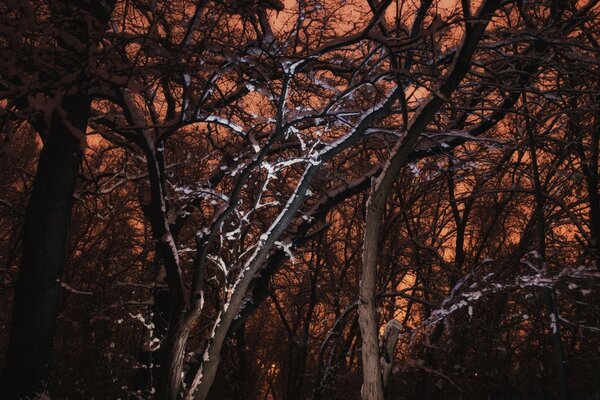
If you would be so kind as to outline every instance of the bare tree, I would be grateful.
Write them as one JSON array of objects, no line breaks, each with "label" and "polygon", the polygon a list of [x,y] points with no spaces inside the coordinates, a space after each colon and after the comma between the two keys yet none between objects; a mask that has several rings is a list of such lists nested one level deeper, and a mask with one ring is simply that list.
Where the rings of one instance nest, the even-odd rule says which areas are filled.
[{"label": "bare tree", "polygon": [[[82,146],[86,132],[92,99],[89,93],[89,70],[93,61],[88,58],[99,43],[114,6],[114,1],[73,3],[56,1],[45,5],[25,2],[14,8],[3,5],[3,46],[8,45],[1,85],[3,99],[8,99],[6,108],[29,114],[29,121],[37,130],[44,143],[39,159],[36,175],[24,220],[22,254],[16,288],[8,351],[2,378],[2,391],[8,399],[32,397],[46,392],[59,287],[65,261],[65,248],[73,203],[73,196],[82,154]],[[30,41],[43,43],[40,47],[29,45]]]}]

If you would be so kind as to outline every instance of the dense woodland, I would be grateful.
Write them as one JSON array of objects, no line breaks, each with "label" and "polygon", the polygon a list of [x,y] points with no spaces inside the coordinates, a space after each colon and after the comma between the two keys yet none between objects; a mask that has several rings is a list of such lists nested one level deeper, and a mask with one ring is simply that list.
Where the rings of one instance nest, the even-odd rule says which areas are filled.
[{"label": "dense woodland", "polygon": [[600,204],[599,191],[600,99],[600,0],[239,0],[1,0],[0,11],[0,399],[232,399],[312,400],[345,399],[598,399],[600,395]]}]

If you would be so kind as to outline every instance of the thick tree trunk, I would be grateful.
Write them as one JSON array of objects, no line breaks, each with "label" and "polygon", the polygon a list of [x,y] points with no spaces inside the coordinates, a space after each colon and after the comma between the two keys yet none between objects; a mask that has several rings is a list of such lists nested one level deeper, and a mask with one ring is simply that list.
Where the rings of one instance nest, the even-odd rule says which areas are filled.
[{"label": "thick tree trunk", "polygon": [[165,367],[161,368],[161,372],[158,397],[157,398],[163,400],[177,400],[181,398],[183,375],[183,366],[187,341],[190,332],[191,324],[186,322],[183,318],[179,318],[174,315],[167,336],[165,354]]},{"label": "thick tree trunk", "polygon": [[377,310],[375,294],[377,289],[376,277],[377,273],[376,268],[379,237],[379,226],[382,215],[382,208],[380,204],[370,203],[368,207],[366,232],[370,232],[373,234],[365,235],[363,253],[363,266],[358,309],[362,343],[361,349],[363,374],[363,384],[361,392],[363,400],[383,400],[383,386],[381,368],[379,361],[378,331]]},{"label": "thick tree trunk", "polygon": [[[22,257],[14,294],[14,302],[7,356],[0,385],[0,397],[5,400],[25,398],[35,398],[47,391],[54,327],[57,310],[59,289],[65,261],[65,248],[67,241],[73,203],[73,197],[82,155],[81,143],[78,137],[85,135],[91,106],[91,97],[87,95],[87,67],[91,50],[96,46],[112,13],[116,0],[95,1],[83,0],[79,2],[67,1],[49,2],[53,22],[57,30],[78,39],[79,43],[65,43],[60,35],[55,40],[64,52],[56,61],[57,68],[65,73],[79,76],[77,87],[64,88],[65,91],[77,90],[77,94],[66,95],[53,111],[48,127],[45,143],[40,155],[32,192],[26,212],[23,231]],[[17,99],[18,107],[27,106],[26,101]]]},{"label": "thick tree trunk", "polygon": [[53,335],[59,289],[65,261],[65,252],[73,202],[73,197],[82,153],[79,141],[71,131],[73,128],[85,133],[90,109],[90,99],[86,96],[79,95],[64,98],[62,105],[67,121],[57,112],[53,114],[47,139],[41,152],[33,187],[25,217],[21,265],[15,289],[13,314],[6,361],[2,379],[2,399],[35,398],[36,393],[45,393],[47,389]]}]

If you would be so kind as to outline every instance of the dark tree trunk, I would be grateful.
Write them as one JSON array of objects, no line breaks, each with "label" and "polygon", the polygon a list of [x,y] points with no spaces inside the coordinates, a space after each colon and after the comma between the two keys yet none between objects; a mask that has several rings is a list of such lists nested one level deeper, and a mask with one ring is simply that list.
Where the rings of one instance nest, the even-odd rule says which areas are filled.
[{"label": "dark tree trunk", "polygon": [[[97,1],[85,0],[79,2],[69,1],[49,1],[51,21],[58,32],[56,43],[61,48],[60,56],[55,60],[57,71],[79,77],[76,86],[62,88],[66,92],[76,93],[65,96],[53,112],[49,124],[44,131],[45,142],[40,155],[32,192],[26,212],[23,231],[22,257],[14,294],[13,314],[9,336],[7,356],[0,386],[0,397],[5,400],[39,397],[39,394],[47,392],[54,328],[57,311],[59,290],[65,262],[65,251],[73,204],[73,199],[82,153],[79,137],[85,136],[91,105],[91,98],[88,94],[88,70],[90,50],[96,47],[110,18],[116,0]],[[78,43],[67,43],[63,41],[63,32],[77,39]],[[17,107],[27,107],[27,101],[16,98]],[[38,130],[43,127],[35,125]]]},{"label": "dark tree trunk", "polygon": [[60,282],[64,267],[66,246],[73,202],[73,197],[82,153],[79,141],[71,131],[73,128],[85,133],[90,109],[90,100],[87,96],[77,95],[64,98],[62,105],[67,121],[57,111],[53,113],[47,138],[40,155],[32,193],[25,215],[21,264],[15,290],[13,314],[6,361],[2,379],[2,398],[7,400],[29,397],[35,398],[35,393],[45,393],[47,388],[53,336]]},{"label": "dark tree trunk", "polygon": [[[543,287],[543,296],[546,309],[550,319],[551,333],[555,353],[554,355],[559,383],[559,399],[566,400],[570,399],[570,392],[568,378],[568,369],[566,356],[564,350],[564,345],[562,341],[560,319],[556,291],[555,287]],[[540,172],[536,150],[535,133],[530,123],[529,114],[527,107],[527,97],[523,93],[523,100],[525,107],[525,123],[528,135],[530,150],[536,206],[534,210],[534,217],[536,217],[538,238],[538,248],[541,260],[541,265],[544,271],[547,269],[546,242],[546,221],[544,213],[545,207],[545,199],[542,194],[543,189],[540,178]]]},{"label": "dark tree trunk", "polygon": [[[138,362],[145,367],[138,370],[135,379],[135,386],[137,390],[148,392],[155,388],[160,378],[160,366],[166,364],[166,347],[163,342],[158,348],[148,348],[146,343],[144,343],[138,357]],[[151,313],[151,323],[154,325],[153,330],[153,337],[163,341],[166,336],[169,325],[169,319],[171,311],[173,305],[170,293],[166,288],[160,287],[155,287],[152,292],[153,305],[150,307]],[[156,268],[162,268],[161,266],[155,265]]]}]

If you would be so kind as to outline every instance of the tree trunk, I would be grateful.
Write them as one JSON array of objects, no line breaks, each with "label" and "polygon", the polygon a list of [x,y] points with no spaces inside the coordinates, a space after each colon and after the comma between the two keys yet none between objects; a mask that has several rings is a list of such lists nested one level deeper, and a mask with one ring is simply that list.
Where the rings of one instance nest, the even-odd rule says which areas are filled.
[{"label": "tree trunk", "polygon": [[[562,340],[560,326],[560,320],[555,287],[543,287],[543,293],[544,303],[550,319],[551,334],[555,352],[554,356],[559,382],[559,395],[561,400],[568,400],[570,397],[570,393],[568,381],[567,363]],[[525,123],[528,135],[533,176],[533,180],[536,205],[534,212],[537,223],[538,243],[538,248],[540,255],[542,268],[546,272],[547,268],[546,243],[546,228],[544,212],[545,208],[545,200],[542,194],[543,190],[541,183],[533,128],[532,128],[528,117],[527,104],[527,97],[523,93],[523,100],[525,108]]]},{"label": "tree trunk", "polygon": [[395,146],[381,174],[375,183],[373,192],[368,201],[364,239],[362,274],[359,303],[359,319],[363,345],[362,351],[363,361],[363,400],[383,400],[382,370],[378,358],[379,351],[377,337],[375,293],[376,289],[377,257],[377,249],[380,238],[380,227],[387,200],[398,174],[408,159],[419,136],[431,121],[443,104],[454,92],[470,68],[472,57],[492,15],[499,4],[498,0],[489,0],[483,2],[477,15],[479,20],[474,23],[467,23],[464,38],[448,74],[442,78],[437,91],[426,99],[410,121],[404,136]]},{"label": "tree trunk", "polygon": [[395,354],[395,350],[402,327],[401,323],[395,319],[391,319],[386,325],[382,345],[383,376],[383,387],[385,388],[389,380],[389,376],[391,372]]},{"label": "tree trunk", "polygon": [[[57,30],[78,39],[79,44],[65,43],[60,35],[55,40],[65,53],[55,60],[57,67],[67,74],[76,74],[79,78],[76,86],[63,88],[65,92],[76,90],[76,94],[66,95],[52,113],[48,127],[45,141],[39,160],[30,200],[26,211],[23,232],[22,257],[14,294],[13,314],[9,336],[7,356],[0,386],[0,394],[3,399],[36,398],[47,391],[55,320],[57,311],[59,289],[65,261],[65,247],[67,242],[75,188],[82,155],[81,143],[77,137],[85,135],[91,106],[91,97],[87,95],[88,66],[90,53],[101,39],[104,28],[110,19],[116,0],[95,1],[85,0],[80,2],[64,1],[50,2],[51,19]],[[18,107],[27,107],[26,101],[17,98]]]},{"label": "tree trunk", "polygon": [[190,332],[191,324],[181,317],[173,316],[167,336],[165,355],[165,366],[161,368],[161,372],[158,399],[163,400],[177,400],[181,398],[183,375],[183,366],[187,341]]},{"label": "tree trunk", "polygon": [[361,391],[361,395],[364,400],[383,400],[383,386],[379,359],[377,308],[375,294],[377,289],[376,276],[376,268],[379,236],[379,224],[382,214],[382,210],[377,203],[369,203],[368,207],[366,232],[374,233],[370,235],[365,234],[363,254],[363,266],[358,310],[362,344],[361,348],[363,375],[363,385]]},{"label": "tree trunk", "polygon": [[[592,127],[590,149],[588,158],[586,159],[582,143],[581,150],[582,157],[581,162],[586,182],[589,208],[591,247],[593,252],[596,269],[600,272],[600,197],[598,184],[600,175],[599,170],[600,140],[600,108],[598,106],[600,99],[600,95],[595,97],[597,108],[594,113],[594,123]],[[600,87],[600,79],[596,85]]]},{"label": "tree trunk", "polygon": [[40,155],[32,193],[25,215],[21,264],[15,289],[13,314],[6,361],[2,379],[2,399],[35,398],[36,393],[45,393],[47,388],[53,336],[60,284],[65,262],[65,252],[73,202],[73,197],[82,153],[79,141],[70,130],[74,128],[82,132],[86,130],[91,101],[87,96],[77,95],[64,98],[62,106],[68,122],[55,111],[52,116],[48,136]]}]

